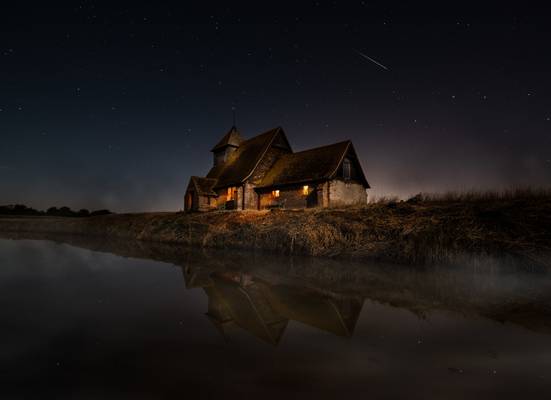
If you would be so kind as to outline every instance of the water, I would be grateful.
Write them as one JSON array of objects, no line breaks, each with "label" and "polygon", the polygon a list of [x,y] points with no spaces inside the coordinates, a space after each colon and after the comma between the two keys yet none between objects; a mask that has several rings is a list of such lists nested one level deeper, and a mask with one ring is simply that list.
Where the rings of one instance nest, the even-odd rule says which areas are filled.
[{"label": "water", "polygon": [[135,243],[63,238],[67,244],[41,240],[0,240],[0,399],[75,399],[244,398],[343,398],[347,397],[387,399],[549,398],[551,391],[551,274],[510,260],[464,259],[455,266],[420,269],[350,262],[228,253],[208,253]]}]

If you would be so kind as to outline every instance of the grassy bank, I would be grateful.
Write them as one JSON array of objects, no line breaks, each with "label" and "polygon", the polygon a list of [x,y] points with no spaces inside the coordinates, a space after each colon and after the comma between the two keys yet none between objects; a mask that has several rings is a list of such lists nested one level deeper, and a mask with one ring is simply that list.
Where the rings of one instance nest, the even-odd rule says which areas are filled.
[{"label": "grassy bank", "polygon": [[502,194],[427,196],[421,195],[404,202],[385,201],[354,209],[329,209],[226,212],[221,211],[202,214],[170,213],[119,214],[87,218],[13,217],[0,217],[0,230],[7,232],[41,232],[98,236],[172,243],[209,248],[256,249],[288,254],[302,254],[318,256],[339,256],[376,259],[397,262],[418,264],[444,261],[464,252],[497,254],[505,253],[531,259],[536,263],[549,264],[551,249],[551,196],[549,192],[520,191],[514,193]]}]

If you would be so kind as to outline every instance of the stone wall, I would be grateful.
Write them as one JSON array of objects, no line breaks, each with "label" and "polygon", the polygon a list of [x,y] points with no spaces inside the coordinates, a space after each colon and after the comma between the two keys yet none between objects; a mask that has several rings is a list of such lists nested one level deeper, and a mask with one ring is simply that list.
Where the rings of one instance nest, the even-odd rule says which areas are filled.
[{"label": "stone wall", "polygon": [[302,189],[292,188],[294,189],[280,189],[280,193],[279,197],[274,197],[271,192],[265,193],[260,194],[260,208],[262,209],[279,206],[285,208],[306,208],[307,206],[306,196],[302,194]]},{"label": "stone wall", "polygon": [[258,195],[254,189],[255,187],[256,186],[250,183],[245,183],[244,187],[245,205],[245,209],[250,210],[254,210],[258,209],[258,202],[259,200]]},{"label": "stone wall", "polygon": [[306,197],[302,193],[302,187],[298,188],[292,188],[280,190],[280,194],[279,201],[285,208],[306,208]]},{"label": "stone wall", "polygon": [[318,191],[318,205],[325,208],[329,207],[330,193],[330,187],[329,182],[325,182],[323,183],[318,185],[317,189]]},{"label": "stone wall", "polygon": [[[213,210],[217,208],[217,200],[215,197],[211,196],[198,195],[196,191],[190,189],[186,192],[185,199],[185,211],[208,211]],[[192,200],[190,205],[188,198],[190,195]]]},{"label": "stone wall", "polygon": [[336,179],[328,182],[329,190],[329,207],[336,207],[350,205],[365,205],[367,202],[367,194],[365,188],[360,183],[352,181],[344,181]]},{"label": "stone wall", "polygon": [[276,199],[272,196],[271,192],[267,192],[269,193],[261,193],[257,196],[259,196],[259,207],[260,209],[264,209],[268,208],[272,206],[276,206],[278,204]]},{"label": "stone wall", "polygon": [[[274,197],[270,191],[258,194],[255,190],[255,185],[250,183],[234,188],[236,192],[234,209],[243,211],[243,199],[245,203],[245,210],[264,209],[277,206],[285,208],[330,207],[337,207],[353,205],[363,205],[367,203],[367,194],[365,188],[358,182],[335,179],[334,180],[318,184],[309,184],[309,196],[303,195],[303,185],[279,189],[279,197]],[[194,207],[197,203],[197,210],[206,211],[226,206],[227,196],[227,188],[217,190],[218,200],[214,197],[198,196],[194,198]]]},{"label": "stone wall", "polygon": [[200,196],[197,196],[198,211],[208,211],[213,210],[217,208],[217,199],[211,196],[204,196],[198,195]]},{"label": "stone wall", "polygon": [[[215,190],[218,195],[217,206],[220,208],[229,206],[227,198],[228,188],[223,188]],[[242,210],[243,191],[243,187],[233,187],[232,189],[237,192],[234,197],[235,205],[234,209],[238,210]]]},{"label": "stone wall", "polygon": [[279,206],[285,208],[302,208],[313,207],[322,205],[323,185],[309,185],[309,196],[303,194],[303,185],[279,189],[279,197],[274,197],[271,191],[266,193],[262,193],[259,195],[260,209],[266,209],[264,208]]}]

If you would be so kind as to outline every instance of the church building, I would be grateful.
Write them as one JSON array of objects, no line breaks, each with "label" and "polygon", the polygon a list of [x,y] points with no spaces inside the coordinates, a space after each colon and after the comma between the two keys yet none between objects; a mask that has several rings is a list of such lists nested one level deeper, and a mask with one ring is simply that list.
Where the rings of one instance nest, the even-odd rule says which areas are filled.
[{"label": "church building", "polygon": [[191,176],[185,196],[185,211],[207,211],[216,209],[237,210],[255,210],[276,208],[336,207],[350,205],[361,205],[367,202],[367,190],[369,186],[354,148],[350,140],[298,152],[293,151],[282,128],[278,127],[246,140],[240,134],[235,126],[212,148],[213,158],[213,166],[205,177]]}]

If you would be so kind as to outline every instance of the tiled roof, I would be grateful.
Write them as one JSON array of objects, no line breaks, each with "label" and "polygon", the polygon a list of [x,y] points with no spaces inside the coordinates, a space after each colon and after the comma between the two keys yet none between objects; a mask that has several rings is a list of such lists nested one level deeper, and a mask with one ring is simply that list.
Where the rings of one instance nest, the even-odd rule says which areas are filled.
[{"label": "tiled roof", "polygon": [[[323,180],[332,178],[335,174],[344,157],[350,149],[352,145],[350,141],[345,141],[329,145],[294,153],[286,154],[281,157],[268,172],[258,187],[263,187],[301,183],[311,181]],[[365,186],[370,187],[361,172],[362,180]]]},{"label": "tiled roof", "polygon": [[216,179],[205,178],[203,177],[191,176],[191,180],[196,190],[199,195],[211,195],[216,196],[217,194],[213,189],[216,183]]},{"label": "tiled roof", "polygon": [[278,127],[247,140],[243,141],[235,151],[230,154],[227,161],[212,168],[207,175],[208,178],[218,179],[215,187],[224,187],[241,184],[252,173],[263,156],[270,146],[273,140],[282,129]]},{"label": "tiled roof", "polygon": [[233,126],[227,134],[215,145],[211,151],[215,151],[219,149],[221,149],[227,146],[231,146],[238,147],[243,141],[243,140],[240,134],[235,126]]}]

